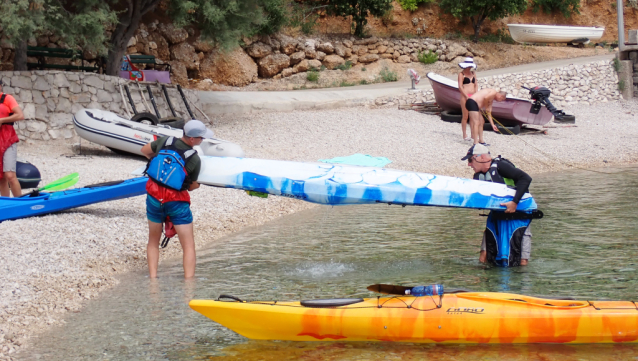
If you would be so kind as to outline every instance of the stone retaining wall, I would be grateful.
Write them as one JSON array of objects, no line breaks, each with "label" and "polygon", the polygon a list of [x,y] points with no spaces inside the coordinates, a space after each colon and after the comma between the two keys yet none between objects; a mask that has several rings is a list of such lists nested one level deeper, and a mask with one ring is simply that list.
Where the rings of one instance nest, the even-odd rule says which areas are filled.
[{"label": "stone retaining wall", "polygon": [[[587,105],[607,102],[622,99],[618,87],[618,77],[610,61],[600,61],[579,65],[572,65],[535,72],[507,74],[482,78],[480,72],[477,73],[480,88],[493,88],[505,91],[512,96],[529,99],[529,92],[521,87],[545,86],[552,91],[550,101],[559,109],[567,106],[580,104]],[[434,101],[434,95],[431,89],[426,89],[399,96],[378,98],[374,101],[375,105],[388,105],[407,104],[426,101]],[[426,76],[422,75],[422,81],[429,81]]]},{"label": "stone retaining wall", "polygon": [[[3,89],[5,93],[13,95],[24,112],[25,120],[16,122],[14,126],[21,140],[34,140],[69,139],[76,136],[73,128],[72,115],[82,108],[91,108],[108,110],[128,119],[127,113],[123,106],[121,87],[128,83],[137,112],[154,112],[145,89],[145,83],[140,84],[145,92],[146,104],[142,100],[137,83],[121,78],[99,74],[56,71],[9,71],[0,73],[0,77],[5,85]],[[186,119],[190,118],[176,89],[169,87],[168,91],[173,105],[178,115]],[[159,87],[153,84],[152,90],[161,115],[166,116],[171,115]],[[183,89],[196,116],[202,116],[195,109],[194,104],[199,107],[198,98],[194,91]]]}]

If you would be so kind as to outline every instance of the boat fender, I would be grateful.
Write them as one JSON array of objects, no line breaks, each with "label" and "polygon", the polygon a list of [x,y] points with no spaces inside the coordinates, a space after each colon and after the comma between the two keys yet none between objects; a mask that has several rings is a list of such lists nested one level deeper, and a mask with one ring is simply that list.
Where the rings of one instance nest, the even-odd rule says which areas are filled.
[{"label": "boat fender", "polygon": [[32,164],[28,162],[17,161],[16,166],[16,175],[20,184],[21,188],[25,189],[30,188],[37,188],[41,180],[41,175],[38,169]]}]

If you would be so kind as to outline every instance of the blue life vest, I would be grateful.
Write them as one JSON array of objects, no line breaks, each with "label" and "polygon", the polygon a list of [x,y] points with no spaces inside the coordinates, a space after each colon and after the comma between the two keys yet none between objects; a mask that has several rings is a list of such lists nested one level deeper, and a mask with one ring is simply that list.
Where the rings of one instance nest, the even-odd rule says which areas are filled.
[{"label": "blue life vest", "polygon": [[186,171],[185,166],[189,158],[197,152],[192,149],[185,151],[177,149],[174,144],[175,137],[169,137],[162,148],[155,157],[150,160],[148,164],[145,172],[149,177],[162,186],[179,191],[187,190],[191,183],[190,178]]}]

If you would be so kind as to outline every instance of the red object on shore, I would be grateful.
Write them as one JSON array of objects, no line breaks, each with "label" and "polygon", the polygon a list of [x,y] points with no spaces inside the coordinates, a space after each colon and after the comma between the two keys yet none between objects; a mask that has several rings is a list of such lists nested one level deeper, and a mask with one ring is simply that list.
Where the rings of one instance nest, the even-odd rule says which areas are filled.
[{"label": "red object on shore", "polygon": [[[543,105],[537,115],[530,112],[533,103],[528,100],[519,98],[509,97],[503,102],[494,101],[492,108],[492,114],[494,118],[508,126],[529,124],[530,125],[544,125],[551,121],[553,114]],[[430,72],[427,76],[431,84],[437,104],[444,110],[461,114],[461,108],[460,103],[461,95],[456,82],[440,75]]]}]

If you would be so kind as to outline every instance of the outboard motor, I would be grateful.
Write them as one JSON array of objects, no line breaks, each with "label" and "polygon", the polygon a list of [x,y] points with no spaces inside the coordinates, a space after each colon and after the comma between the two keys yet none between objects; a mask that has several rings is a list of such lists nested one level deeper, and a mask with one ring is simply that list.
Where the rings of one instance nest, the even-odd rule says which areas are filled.
[{"label": "outboard motor", "polygon": [[553,114],[556,120],[564,120],[564,118],[573,118],[573,116],[568,115],[561,110],[556,109],[553,105],[549,100],[551,92],[547,87],[537,86],[530,89],[531,88],[522,87],[530,92],[530,96],[534,103],[530,109],[530,113],[538,114],[540,110],[542,105],[545,105],[548,110]]}]

